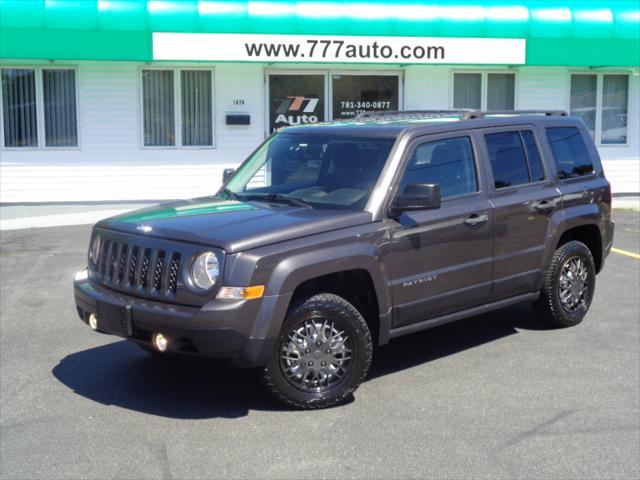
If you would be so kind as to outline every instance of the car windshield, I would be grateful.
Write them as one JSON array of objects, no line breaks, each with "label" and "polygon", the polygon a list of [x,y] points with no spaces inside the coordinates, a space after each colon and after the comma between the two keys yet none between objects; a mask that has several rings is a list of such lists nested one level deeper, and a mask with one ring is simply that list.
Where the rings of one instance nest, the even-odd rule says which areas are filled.
[{"label": "car windshield", "polygon": [[363,210],[396,138],[365,138],[345,136],[310,134],[288,134],[284,132],[271,137],[244,163],[222,191],[222,196],[244,200],[280,201],[317,208],[328,208],[358,210]]}]

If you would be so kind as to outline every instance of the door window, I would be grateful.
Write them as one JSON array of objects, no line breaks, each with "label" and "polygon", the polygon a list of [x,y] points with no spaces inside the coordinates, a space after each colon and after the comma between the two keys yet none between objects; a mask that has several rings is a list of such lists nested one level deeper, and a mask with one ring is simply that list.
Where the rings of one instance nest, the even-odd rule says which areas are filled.
[{"label": "door window", "polygon": [[409,161],[400,185],[400,192],[403,192],[407,184],[440,184],[442,198],[450,197],[478,191],[478,183],[470,137],[456,137],[426,142],[416,147]]},{"label": "door window", "polygon": [[527,156],[530,169],[531,180],[534,182],[537,181],[541,181],[545,179],[545,174],[541,158],[533,132],[529,131],[520,131],[521,137]]},{"label": "door window", "polygon": [[529,131],[510,131],[489,134],[485,135],[486,142],[494,179],[494,185],[496,189],[521,185],[542,180],[544,179],[544,171],[533,133]]}]

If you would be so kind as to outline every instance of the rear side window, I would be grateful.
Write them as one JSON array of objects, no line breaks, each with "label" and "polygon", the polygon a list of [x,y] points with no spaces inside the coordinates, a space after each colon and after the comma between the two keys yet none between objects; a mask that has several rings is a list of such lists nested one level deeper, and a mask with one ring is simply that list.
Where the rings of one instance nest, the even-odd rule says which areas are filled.
[{"label": "rear side window", "polygon": [[594,170],[592,160],[580,131],[574,127],[552,127],[546,129],[549,143],[553,153],[557,168],[559,178],[563,179],[582,176],[591,174]]},{"label": "rear side window", "polygon": [[477,179],[473,151],[469,137],[457,137],[427,142],[416,147],[410,159],[400,184],[400,192],[403,192],[407,184],[439,184],[443,198],[470,193],[477,191]]},{"label": "rear side window", "polygon": [[544,180],[544,171],[533,133],[529,131],[509,131],[485,135],[488,150],[494,178],[495,189],[521,185]]}]

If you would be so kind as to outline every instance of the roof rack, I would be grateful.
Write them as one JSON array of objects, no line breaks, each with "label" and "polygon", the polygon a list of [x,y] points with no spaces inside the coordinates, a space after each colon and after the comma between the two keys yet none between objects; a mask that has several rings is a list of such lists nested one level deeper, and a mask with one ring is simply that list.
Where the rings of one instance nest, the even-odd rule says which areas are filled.
[{"label": "roof rack", "polygon": [[355,118],[360,120],[365,119],[394,117],[425,118],[432,118],[454,116],[460,117],[460,120],[475,119],[480,119],[489,116],[508,116],[531,115],[558,116],[568,116],[568,112],[561,110],[506,110],[484,111],[469,109],[460,109],[456,110],[426,110],[382,111],[368,111],[360,112]]},{"label": "roof rack", "polygon": [[455,116],[466,117],[471,114],[477,112],[472,109],[456,109],[454,110],[404,110],[382,111],[362,111],[354,118],[359,119],[378,118],[391,117],[407,117],[426,118],[450,116]]},{"label": "roof rack", "polygon": [[475,111],[471,114],[469,118],[473,119],[478,118],[483,118],[487,116],[508,116],[531,115],[558,116],[568,116],[568,112],[561,110],[497,110],[493,111]]}]

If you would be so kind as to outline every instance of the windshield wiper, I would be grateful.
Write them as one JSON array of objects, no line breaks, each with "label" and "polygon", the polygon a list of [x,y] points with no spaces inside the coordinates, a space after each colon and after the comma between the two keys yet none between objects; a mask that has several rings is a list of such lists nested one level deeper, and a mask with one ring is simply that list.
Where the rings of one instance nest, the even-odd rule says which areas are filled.
[{"label": "windshield wiper", "polygon": [[231,199],[235,200],[239,200],[239,196],[234,192],[225,187],[220,190],[220,193],[224,193],[225,194]]},{"label": "windshield wiper", "polygon": [[292,197],[284,194],[274,193],[256,193],[254,194],[243,194],[241,198],[243,200],[260,200],[270,202],[274,202],[287,203],[291,205],[307,208],[313,208],[309,203],[302,199],[296,197]]}]

